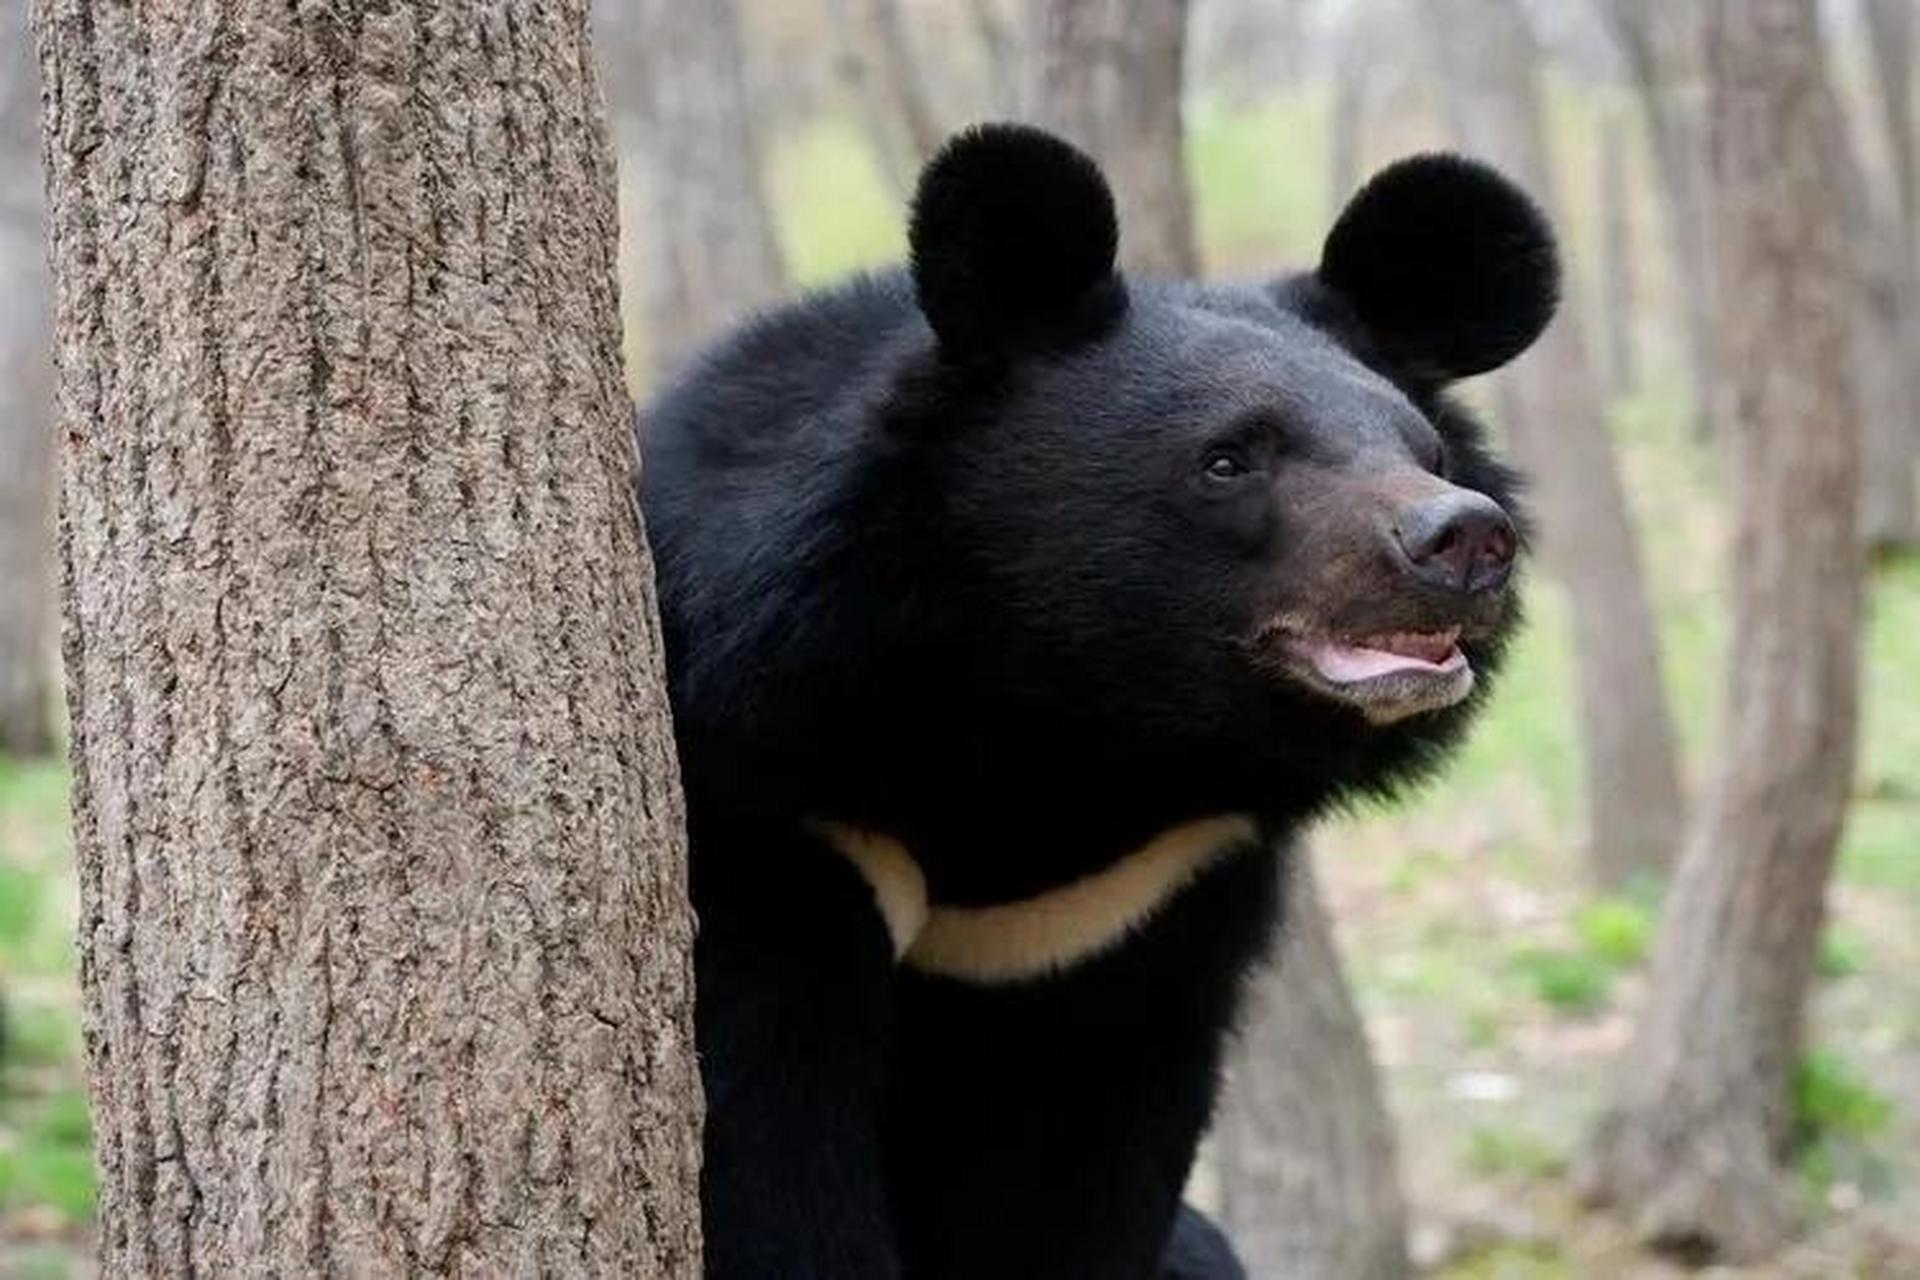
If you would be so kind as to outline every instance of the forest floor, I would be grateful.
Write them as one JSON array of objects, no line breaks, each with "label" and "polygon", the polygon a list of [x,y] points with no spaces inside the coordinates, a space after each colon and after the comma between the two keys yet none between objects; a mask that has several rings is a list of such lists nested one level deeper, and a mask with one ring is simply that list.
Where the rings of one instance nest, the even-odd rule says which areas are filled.
[{"label": "forest floor", "polygon": [[[1580,769],[1565,608],[1548,581],[1529,584],[1530,623],[1483,721],[1452,771],[1419,797],[1336,821],[1314,840],[1322,879],[1396,1118],[1417,1254],[1449,1280],[1661,1280],[1681,1273],[1637,1250],[1619,1224],[1579,1209],[1566,1170],[1607,1087],[1642,994],[1644,960],[1657,920],[1658,883],[1621,897],[1595,898],[1582,877]],[[1809,1136],[1793,1171],[1808,1209],[1803,1242],[1767,1267],[1717,1277],[1920,1277],[1920,562],[1878,569],[1872,592],[1864,748],[1837,877],[1797,1109]],[[0,990],[6,1002],[6,1045],[0,1049],[0,1280],[87,1275],[94,1190],[80,1058],[72,937],[74,906],[63,764],[0,762]],[[1710,453],[1688,436],[1683,397],[1654,371],[1644,392],[1617,405],[1612,419],[1654,581],[1668,680],[1694,791],[1709,765],[1724,678],[1723,512]],[[1326,216],[1323,114],[1311,100],[1281,98],[1253,109],[1189,112],[1194,178],[1208,260],[1217,273],[1310,260]],[[783,142],[772,162],[790,267],[806,282],[897,253],[897,199],[861,157],[851,129],[807,130]],[[1591,159],[1569,148],[1562,166],[1577,279],[1591,191]],[[1658,298],[1657,225],[1642,198],[1642,298]],[[1556,138],[1587,138],[1587,104],[1559,102]],[[1375,149],[1400,152],[1435,140],[1412,132],[1374,139]],[[644,335],[631,325],[633,368],[643,367]]]}]

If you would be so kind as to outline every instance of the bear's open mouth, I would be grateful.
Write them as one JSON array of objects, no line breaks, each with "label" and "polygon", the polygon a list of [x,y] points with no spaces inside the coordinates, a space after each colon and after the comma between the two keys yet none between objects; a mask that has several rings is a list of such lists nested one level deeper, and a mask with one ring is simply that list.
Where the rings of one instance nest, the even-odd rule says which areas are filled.
[{"label": "bear's open mouth", "polygon": [[1383,724],[1455,704],[1465,698],[1474,685],[1474,671],[1459,645],[1462,630],[1456,626],[1432,632],[1402,631],[1349,637],[1288,631],[1285,636],[1286,665],[1296,678],[1325,695],[1359,709],[1372,723]]}]

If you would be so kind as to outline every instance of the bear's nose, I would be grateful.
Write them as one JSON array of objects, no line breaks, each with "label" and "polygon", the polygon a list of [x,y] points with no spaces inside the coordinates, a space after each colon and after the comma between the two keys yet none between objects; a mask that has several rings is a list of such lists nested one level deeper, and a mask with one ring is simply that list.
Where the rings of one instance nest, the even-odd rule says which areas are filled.
[{"label": "bear's nose", "polygon": [[1393,531],[1415,575],[1431,585],[1464,592],[1495,590],[1507,581],[1518,543],[1511,520],[1499,505],[1481,493],[1458,488],[1403,510]]}]

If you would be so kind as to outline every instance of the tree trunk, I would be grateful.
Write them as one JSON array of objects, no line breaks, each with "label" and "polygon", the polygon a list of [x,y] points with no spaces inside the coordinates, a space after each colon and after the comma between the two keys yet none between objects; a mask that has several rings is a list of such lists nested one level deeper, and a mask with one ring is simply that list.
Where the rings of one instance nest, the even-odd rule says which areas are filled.
[{"label": "tree trunk", "polygon": [[850,95],[882,174],[896,196],[905,201],[913,192],[918,172],[911,147],[882,87],[877,83],[870,62],[867,33],[852,7],[851,0],[825,0],[825,13],[835,41],[833,60],[834,74]]},{"label": "tree trunk", "polygon": [[1877,207],[1847,129],[1836,118],[1833,145],[1844,171],[1843,203],[1858,284],[1852,333],[1863,458],[1859,530],[1863,544],[1870,553],[1898,551],[1920,541],[1920,511],[1916,511],[1916,465],[1920,460],[1920,286],[1915,264],[1894,211]]},{"label": "tree trunk", "polygon": [[1814,0],[1710,0],[1708,30],[1711,207],[1719,255],[1716,300],[1737,517],[1731,566],[1734,609],[1723,747],[1664,914],[1648,997],[1610,1109],[1599,1126],[1582,1179],[1593,1197],[1616,1204],[1648,1239],[1699,1254],[1759,1258],[1781,1243],[1791,1224],[1790,1202],[1775,1175],[1790,1133],[1789,1076],[1800,1054],[1807,990],[1854,761],[1861,584],[1854,542],[1859,453],[1848,361],[1849,251],[1843,213],[1832,196],[1842,183]]},{"label": "tree trunk", "polygon": [[696,348],[756,306],[776,298],[785,288],[785,272],[763,187],[760,141],[748,100],[736,0],[638,0],[633,6],[606,4],[604,26],[614,38],[623,64],[638,72],[625,77],[617,108],[634,120],[645,181],[639,259],[648,364],[654,381],[673,370]]},{"label": "tree trunk", "polygon": [[61,425],[62,568],[87,1062],[101,1178],[101,1262],[106,1275],[698,1274],[698,1115],[682,817],[646,556],[631,486],[633,449],[620,368],[612,166],[581,3],[149,5],[43,0],[36,18],[45,95]]},{"label": "tree trunk", "polygon": [[1160,0],[1143,6],[1122,0],[1028,0],[1028,36],[1031,76],[1028,113],[1039,123],[1075,141],[1101,162],[1115,191],[1121,229],[1120,257],[1127,270],[1191,277],[1198,267],[1185,158],[1181,103],[1188,0]]},{"label": "tree trunk", "polygon": [[0,459],[0,620],[0,754],[42,755],[54,747],[52,537],[52,469],[53,445],[47,360],[49,340],[42,203],[38,183],[37,87],[24,2],[0,3],[0,169],[0,306]]},{"label": "tree trunk", "polygon": [[[1589,816],[1588,872],[1598,886],[1616,889],[1636,873],[1663,870],[1670,865],[1683,818],[1672,728],[1659,665],[1658,644],[1636,537],[1582,332],[1582,312],[1569,282],[1559,315],[1530,354],[1516,364],[1506,383],[1514,411],[1505,415],[1516,457],[1537,482],[1543,551],[1570,596]],[[1515,0],[1441,0],[1430,7],[1454,131],[1467,146],[1503,167],[1553,212],[1556,202],[1536,81],[1537,49]]]},{"label": "tree trunk", "polygon": [[934,109],[922,67],[915,52],[898,0],[868,0],[867,10],[891,104],[904,127],[908,144],[917,165],[931,158],[944,140],[945,132]]},{"label": "tree trunk", "polygon": [[1920,180],[1913,113],[1913,82],[1914,0],[1863,0],[1862,8],[1874,70],[1875,97],[1892,167],[1896,208],[1903,231],[1902,246],[1911,250],[1916,221],[1920,219]]},{"label": "tree trunk", "polygon": [[1599,7],[1630,69],[1645,118],[1681,312],[1696,415],[1696,435],[1711,436],[1711,406],[1717,379],[1714,367],[1710,268],[1712,253],[1700,189],[1705,155],[1696,100],[1699,0],[1605,0]]},{"label": "tree trunk", "polygon": [[1375,11],[1368,5],[1353,5],[1342,17],[1336,32],[1333,57],[1328,160],[1330,215],[1336,217],[1355,192],[1361,180],[1362,154],[1372,56],[1368,38],[1370,31],[1369,15]]},{"label": "tree trunk", "polygon": [[1349,993],[1307,850],[1297,854],[1279,957],[1250,987],[1245,1029],[1235,1045],[1214,1138],[1224,1224],[1255,1280],[1391,1280],[1408,1274],[1405,1209],[1398,1181],[1393,1135],[1362,1024]]},{"label": "tree trunk", "polygon": [[1634,346],[1636,316],[1633,251],[1625,126],[1618,113],[1608,112],[1600,120],[1600,217],[1602,232],[1602,306],[1600,315],[1605,341],[1608,391],[1613,399],[1631,395],[1638,382]]},{"label": "tree trunk", "polygon": [[1010,118],[1017,114],[1019,106],[1019,51],[1012,31],[996,0],[968,0],[967,8],[986,62],[991,99],[998,114]]},{"label": "tree trunk", "polygon": [[[1852,237],[1861,258],[1862,291],[1856,324],[1863,436],[1861,535],[1870,552],[1904,549],[1920,543],[1920,508],[1915,493],[1920,465],[1920,262],[1915,255],[1915,137],[1912,116],[1913,0],[1864,0],[1863,8],[1874,66],[1874,96],[1892,170],[1891,196],[1883,202],[1874,200],[1862,164],[1850,165]],[[1842,146],[1852,147],[1846,130],[1840,128]]]}]

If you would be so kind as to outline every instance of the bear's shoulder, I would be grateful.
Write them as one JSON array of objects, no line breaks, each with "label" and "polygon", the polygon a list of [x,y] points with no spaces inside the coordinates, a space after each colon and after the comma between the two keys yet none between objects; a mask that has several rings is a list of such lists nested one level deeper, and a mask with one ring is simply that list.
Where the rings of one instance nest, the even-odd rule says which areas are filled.
[{"label": "bear's shoulder", "polygon": [[859,403],[862,394],[909,350],[926,346],[930,338],[915,306],[912,285],[903,269],[865,274],[754,314],[693,359],[663,387],[645,413],[649,447],[696,443],[720,450],[752,447]]}]

